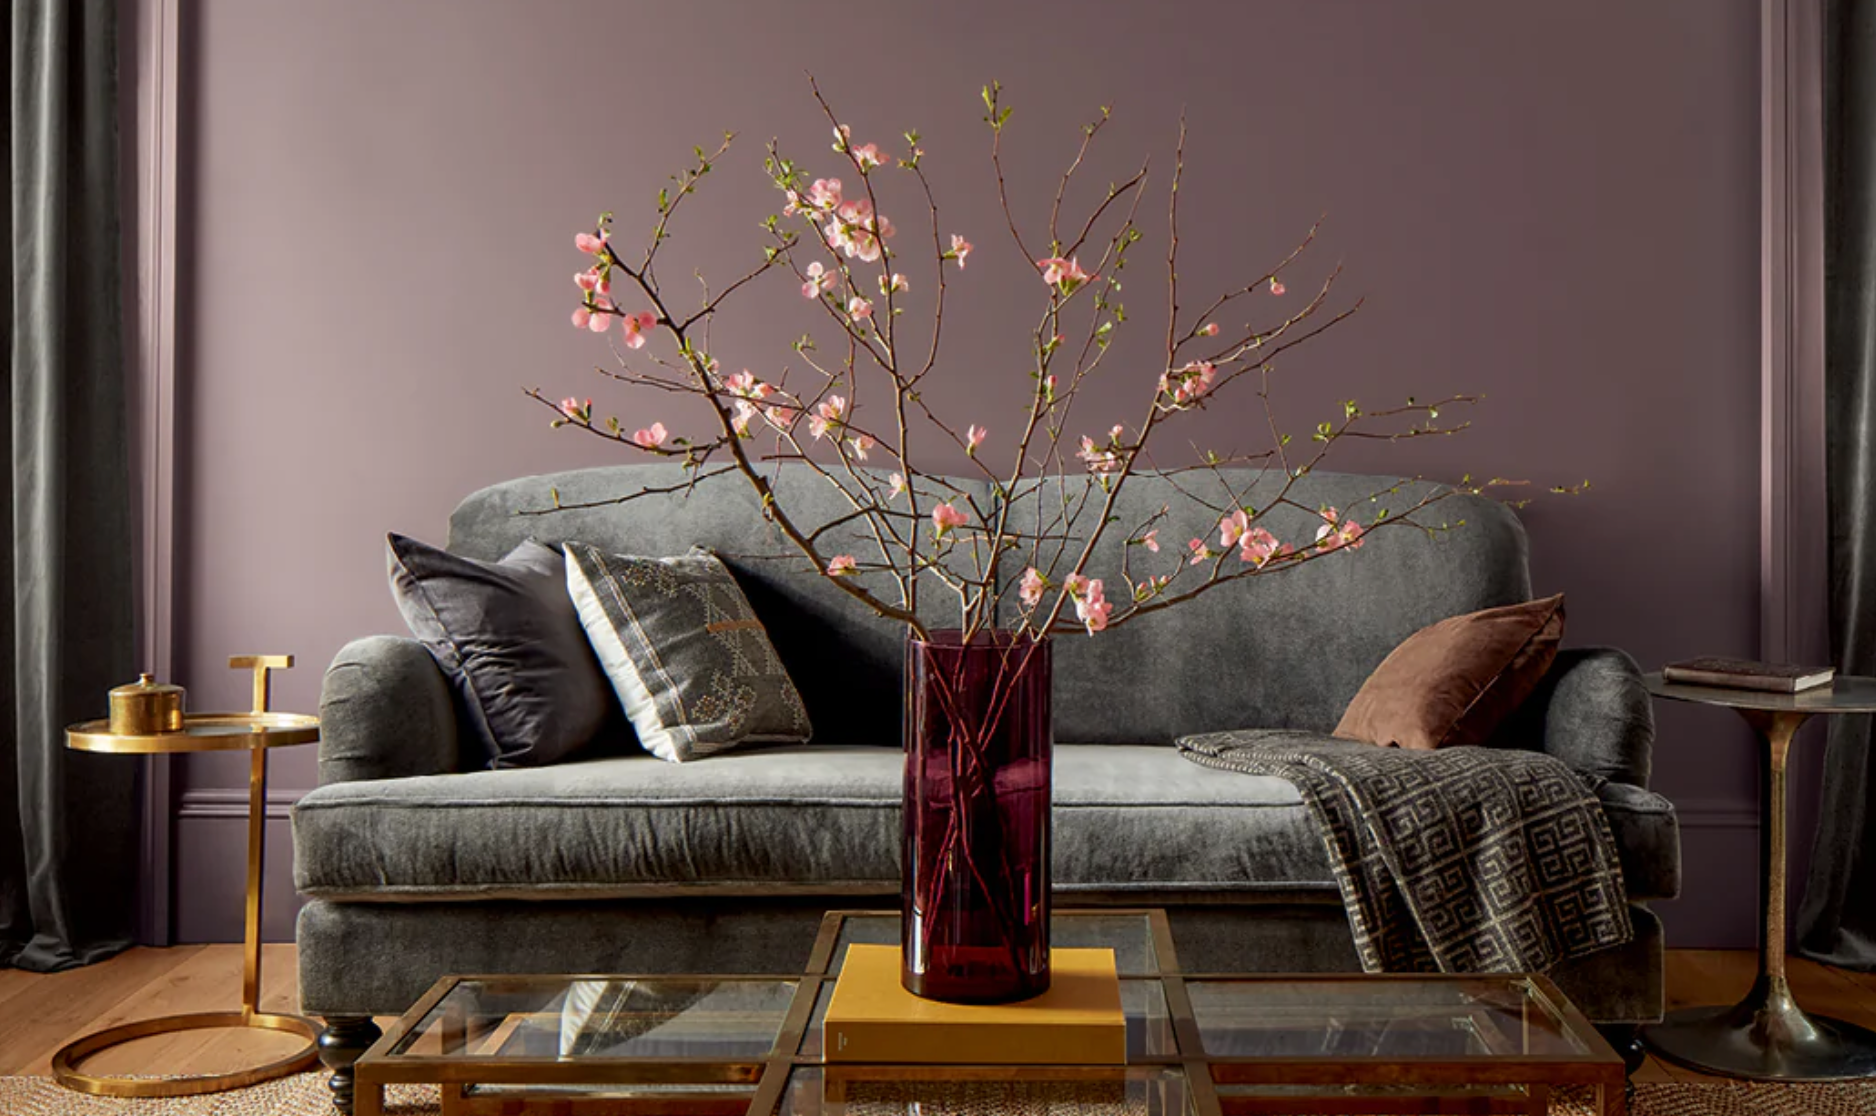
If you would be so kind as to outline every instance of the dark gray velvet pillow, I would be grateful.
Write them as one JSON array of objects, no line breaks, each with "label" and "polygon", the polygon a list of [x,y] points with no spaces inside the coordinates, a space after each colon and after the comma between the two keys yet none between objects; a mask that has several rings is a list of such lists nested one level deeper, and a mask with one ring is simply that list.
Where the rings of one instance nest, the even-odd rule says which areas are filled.
[{"label": "dark gray velvet pillow", "polygon": [[611,689],[589,644],[567,591],[564,555],[529,539],[495,564],[465,558],[394,533],[387,537],[390,581],[396,602],[413,635],[429,649],[459,694],[467,722],[494,767],[541,766],[561,761],[594,738],[614,705]]}]

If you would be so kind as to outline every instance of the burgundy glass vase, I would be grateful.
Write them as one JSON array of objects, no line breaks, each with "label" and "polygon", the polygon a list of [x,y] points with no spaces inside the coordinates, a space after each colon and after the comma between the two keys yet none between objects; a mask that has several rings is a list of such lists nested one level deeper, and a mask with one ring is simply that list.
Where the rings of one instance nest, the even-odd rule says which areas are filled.
[{"label": "burgundy glass vase", "polygon": [[1032,998],[1049,988],[1050,832],[1052,743],[1050,646],[1048,641],[1006,632],[980,632],[967,643],[956,630],[933,632],[929,640],[909,639],[906,658],[904,835],[902,875],[903,986],[917,996],[950,1002],[995,1003]]}]

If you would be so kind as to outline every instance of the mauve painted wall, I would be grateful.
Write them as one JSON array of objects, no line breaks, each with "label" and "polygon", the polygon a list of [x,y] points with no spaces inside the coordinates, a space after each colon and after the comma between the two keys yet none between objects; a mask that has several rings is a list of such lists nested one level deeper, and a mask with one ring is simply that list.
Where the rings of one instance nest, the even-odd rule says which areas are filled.
[{"label": "mauve painted wall", "polygon": [[[847,12],[799,5],[452,2],[448,0],[197,0],[190,7],[185,163],[181,679],[198,709],[243,701],[228,653],[288,650],[302,663],[276,687],[284,708],[313,709],[323,666],[347,638],[402,628],[385,587],[382,535],[392,529],[439,541],[449,509],[467,491],[511,476],[618,459],[602,444],[551,432],[520,386],[593,395],[628,422],[687,423],[661,399],[613,394],[590,373],[604,346],[570,327],[574,232],[611,207],[630,243],[665,178],[727,127],[743,139],[678,226],[664,268],[672,289],[699,263],[721,284],[760,248],[754,223],[776,206],[759,170],[762,141],[774,134],[814,170],[833,165],[801,72],[812,69],[866,140],[920,128],[950,230],[966,232],[979,249],[952,289],[949,355],[930,393],[941,408],[985,422],[1004,452],[1026,384],[1017,354],[1041,284],[998,229],[977,89],[997,76],[1017,111],[1009,141],[1022,218],[1032,220],[1093,106],[1113,104],[1116,118],[1087,177],[1092,190],[1151,154],[1157,212],[1179,111],[1191,121],[1182,280],[1188,301],[1278,257],[1321,211],[1331,218],[1284,305],[1295,305],[1336,260],[1365,310],[1285,366],[1278,404],[1303,433],[1345,395],[1376,403],[1464,390],[1488,394],[1464,438],[1344,454],[1342,467],[1595,481],[1582,499],[1541,499],[1527,511],[1538,591],[1569,593],[1571,643],[1621,645],[1647,664],[1694,652],[1752,653],[1757,617],[1758,6],[1756,0],[1100,3],[880,4]],[[1688,808],[1689,899],[1667,906],[1672,940],[1682,945],[1750,943],[1753,774],[1742,733],[1721,715],[1662,709],[1656,785]],[[239,822],[217,790],[242,785],[237,761],[197,757],[181,773],[179,937],[234,937],[233,892],[212,882],[239,864]],[[1141,354],[1158,328],[1162,217],[1155,212],[1127,285],[1142,348],[1121,350],[1084,415],[1089,430],[1137,414],[1153,374]],[[794,336],[819,324],[780,280],[721,319],[713,346],[729,365],[774,371]],[[1221,448],[1256,416],[1242,396],[1193,423],[1195,435]],[[315,782],[311,748],[278,756],[274,784],[288,794]],[[281,901],[269,929],[287,934],[292,904]],[[919,231],[903,202],[901,247]]]}]

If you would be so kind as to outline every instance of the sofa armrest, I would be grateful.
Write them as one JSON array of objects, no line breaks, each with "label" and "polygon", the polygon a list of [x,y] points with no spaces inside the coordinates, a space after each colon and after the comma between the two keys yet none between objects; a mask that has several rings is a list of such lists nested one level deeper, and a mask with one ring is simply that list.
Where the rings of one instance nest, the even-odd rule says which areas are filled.
[{"label": "sofa armrest", "polygon": [[321,734],[318,759],[320,784],[446,773],[457,770],[460,744],[451,686],[429,652],[414,639],[390,636],[373,636],[353,641],[342,648],[325,674],[320,704]]},{"label": "sofa armrest", "polygon": [[1576,770],[1615,782],[1646,788],[1651,774],[1651,756],[1655,733],[1652,702],[1635,661],[1623,651],[1607,648],[1561,650],[1550,670],[1514,719],[1515,744],[1554,755]]}]

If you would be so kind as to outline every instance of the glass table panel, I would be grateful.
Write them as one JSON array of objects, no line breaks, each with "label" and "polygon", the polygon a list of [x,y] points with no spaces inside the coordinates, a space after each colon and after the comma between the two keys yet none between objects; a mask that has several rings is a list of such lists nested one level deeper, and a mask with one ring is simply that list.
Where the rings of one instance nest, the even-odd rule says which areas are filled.
[{"label": "glass table panel", "polygon": [[[1071,912],[1057,912],[1051,918],[1050,937],[1052,948],[1105,948],[1115,950],[1117,970],[1122,974],[1158,974],[1150,920],[1143,914],[1115,914]],[[844,916],[829,973],[838,973],[844,961],[847,947],[852,943],[900,945],[901,921],[898,913],[852,914]]]},{"label": "glass table panel", "polygon": [[641,1059],[702,1058],[737,1061],[761,1058],[772,1050],[797,982],[783,979],[592,979],[544,980],[538,976],[458,981],[390,1051],[390,1056],[472,1057],[479,1060],[615,1058]]},{"label": "glass table panel", "polygon": [[1362,977],[1311,979],[1193,980],[1186,985],[1206,1054],[1218,1057],[1375,1059],[1582,1055],[1590,1049],[1535,987],[1519,977],[1423,980]]},{"label": "glass table panel", "polygon": [[1169,1067],[1137,1067],[1067,1071],[998,1073],[974,1078],[944,1067],[855,1066],[834,1068],[797,1067],[790,1073],[776,1116],[931,1116],[935,1113],[963,1113],[984,1116],[1193,1116],[1196,1110],[1183,1071]]},{"label": "glass table panel", "polygon": [[[1120,985],[1122,1006],[1127,1028],[1127,1059],[1132,1060],[1154,1056],[1176,1057],[1177,1049],[1163,987],[1157,979],[1122,979]],[[822,984],[799,1053],[804,1058],[822,1058],[823,1052],[825,1015],[834,987],[832,981]]]}]

